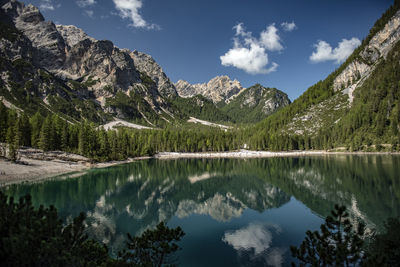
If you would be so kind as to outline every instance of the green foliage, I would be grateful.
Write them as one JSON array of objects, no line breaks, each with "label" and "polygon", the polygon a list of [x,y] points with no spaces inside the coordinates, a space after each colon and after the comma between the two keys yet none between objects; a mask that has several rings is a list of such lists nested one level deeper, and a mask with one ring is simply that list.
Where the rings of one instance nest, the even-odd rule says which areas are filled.
[{"label": "green foliage", "polygon": [[[388,9],[376,23],[365,40],[342,65],[325,79],[312,86],[290,105],[273,114],[256,126],[245,131],[250,147],[254,149],[280,150],[303,149],[307,146],[310,149],[329,149],[343,146],[352,151],[363,150],[373,150],[371,144],[378,144],[377,149],[382,144],[392,144],[391,148],[384,148],[388,150],[396,150],[400,141],[399,120],[397,115],[399,108],[399,104],[400,54],[400,44],[396,44],[385,60],[381,59],[373,72],[354,93],[355,97],[350,109],[346,107],[347,100],[343,98],[342,92],[334,92],[333,83],[336,77],[354,60],[358,60],[368,64],[359,55],[374,35],[384,26],[400,7],[400,1],[395,1],[394,5]],[[305,135],[304,130],[312,128],[317,123],[317,130]],[[311,114],[312,118],[308,124],[307,119],[303,121],[302,116]]]},{"label": "green foliage", "polygon": [[395,266],[399,264],[400,260],[400,218],[389,218],[385,224],[385,232],[380,234],[376,234],[373,238],[368,248],[367,253],[367,259],[364,265],[367,266],[379,266],[384,267]]},{"label": "green foliage", "polygon": [[[230,116],[237,122],[244,123],[255,123],[260,121],[271,115],[265,108],[265,103],[270,100],[277,102],[282,100],[278,97],[281,96],[282,98],[286,97],[289,104],[289,101],[286,94],[279,90],[275,88],[266,88],[259,84],[253,86],[248,88],[239,95],[229,103],[224,106],[220,109]],[[253,98],[254,103],[249,103],[247,102]]]},{"label": "green foliage", "polygon": [[0,142],[5,142],[7,133],[8,125],[8,114],[7,109],[3,103],[4,102],[0,101]]},{"label": "green foliage", "polygon": [[348,113],[343,118],[334,128],[333,135],[337,136],[338,142],[342,143],[353,144],[358,138],[360,143],[365,144],[370,142],[375,143],[379,146],[383,143],[391,144],[397,139],[399,120],[398,114],[400,97],[399,83],[400,77],[400,66],[399,62],[400,58],[400,44],[398,43],[389,54],[387,58],[379,63],[375,70],[367,80],[363,84],[363,85],[354,92],[355,98],[352,106]]},{"label": "green foliage", "polygon": [[[385,223],[385,228],[383,232],[379,234],[375,234],[369,240],[365,239],[364,232],[365,224],[358,222],[350,222],[348,215],[344,206],[335,205],[335,210],[331,212],[333,215],[326,218],[325,224],[321,225],[321,232],[315,231],[316,232],[307,231],[305,240],[302,243],[299,248],[291,246],[292,255],[299,261],[299,266],[365,266],[369,267],[382,266],[382,267],[397,266],[400,260],[400,218],[389,218]],[[297,266],[293,262],[291,266]]]},{"label": "green foliage", "polygon": [[84,232],[85,228],[83,222],[85,218],[83,214],[74,219],[73,222],[64,226],[58,217],[56,209],[52,206],[45,208],[41,206],[37,209],[33,208],[31,197],[27,196],[20,198],[19,203],[14,203],[14,198],[9,198],[0,191],[0,234],[1,238],[0,253],[0,260],[3,266],[99,266],[104,265],[109,261],[108,252],[106,247],[88,239]]},{"label": "green foliage", "polygon": [[113,98],[107,98],[106,102],[106,106],[109,107],[120,110],[122,114],[130,118],[140,118],[142,117],[137,108],[137,103],[136,103],[134,98],[128,96],[124,93],[120,91],[118,91]]},{"label": "green foliage", "polygon": [[153,88],[156,86],[154,81],[145,73],[144,72],[140,72],[140,78],[142,82],[148,89]]},{"label": "green foliage", "polygon": [[34,208],[31,197],[27,195],[20,198],[19,202],[15,203],[12,197],[8,198],[4,193],[0,191],[0,261],[3,266],[161,266],[166,264],[171,255],[180,248],[176,243],[184,234],[181,228],[171,229],[161,223],[153,230],[146,230],[141,237],[128,237],[127,250],[120,252],[121,258],[114,259],[109,256],[107,246],[90,239],[85,233],[85,215],[82,213],[66,225],[62,223],[54,206]]},{"label": "green foliage", "polygon": [[183,230],[179,227],[175,229],[170,229],[162,222],[156,226],[156,230],[147,230],[139,237],[133,237],[128,233],[127,251],[120,253],[119,257],[123,259],[124,262],[128,262],[134,265],[153,266],[161,266],[165,264],[171,266],[174,261],[170,258],[171,254],[175,253],[179,248],[176,242],[180,241],[184,234]]},{"label": "green foliage", "polygon": [[17,69],[21,72],[23,72],[32,68],[33,67],[31,63],[24,60],[25,59],[19,58],[12,62],[13,67]]},{"label": "green foliage", "polygon": [[110,85],[108,85],[104,87],[103,90],[110,93],[114,93],[114,88]]},{"label": "green foliage", "polygon": [[[325,221],[325,224],[321,225],[321,231],[306,232],[306,237],[299,248],[295,247],[291,247],[292,256],[297,258],[300,262],[299,266],[358,266],[362,262],[363,256],[363,237],[365,229],[365,225],[359,221],[356,230],[353,229],[353,226],[349,219],[349,215],[344,206],[335,205],[335,209],[331,212],[331,216],[328,216]],[[291,264],[295,267],[295,263]]]},{"label": "green foliage", "polygon": [[93,76],[89,76],[85,82],[83,83],[85,87],[90,87],[94,85],[98,82],[100,81],[98,80],[93,80]]},{"label": "green foliage", "polygon": [[213,102],[200,95],[188,98],[184,98],[178,97],[172,100],[172,103],[176,110],[178,110],[188,117],[194,117],[198,119],[215,122],[229,122],[233,121],[232,119],[226,112],[222,111],[215,106]]}]

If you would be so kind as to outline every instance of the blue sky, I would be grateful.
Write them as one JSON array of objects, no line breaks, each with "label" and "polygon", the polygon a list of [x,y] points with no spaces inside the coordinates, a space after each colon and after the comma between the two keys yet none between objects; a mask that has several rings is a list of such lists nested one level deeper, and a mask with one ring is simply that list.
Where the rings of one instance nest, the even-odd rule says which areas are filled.
[{"label": "blue sky", "polygon": [[117,47],[140,51],[150,54],[162,67],[173,82],[183,79],[191,83],[205,82],[218,75],[226,75],[238,80],[246,87],[259,83],[268,87],[275,87],[287,93],[293,101],[309,87],[335,70],[368,33],[373,24],[392,3],[391,0],[203,0],[33,0],[24,3],[31,3],[40,8],[45,18],[61,24],[77,26],[94,38],[112,40]]}]

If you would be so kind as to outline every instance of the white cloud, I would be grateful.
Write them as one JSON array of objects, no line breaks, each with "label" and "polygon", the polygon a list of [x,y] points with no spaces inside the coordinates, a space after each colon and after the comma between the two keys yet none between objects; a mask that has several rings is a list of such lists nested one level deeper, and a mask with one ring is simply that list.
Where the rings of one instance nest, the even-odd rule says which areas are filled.
[{"label": "white cloud", "polygon": [[235,31],[234,44],[232,48],[222,56],[220,56],[221,64],[224,66],[232,66],[243,70],[251,74],[267,74],[276,70],[279,64],[272,62],[268,67],[269,61],[267,51],[278,51],[284,49],[280,42],[280,38],[277,33],[277,29],[273,23],[265,29],[267,30],[262,31],[259,39],[253,37],[251,32],[247,32],[244,27],[242,22],[233,27]]},{"label": "white cloud", "polygon": [[279,267],[283,265],[284,259],[284,257],[283,256],[286,250],[283,248],[272,248],[270,252],[266,255],[266,262],[267,262],[269,266]]},{"label": "white cloud", "polygon": [[284,31],[289,32],[290,32],[296,29],[297,27],[295,23],[293,22],[295,21],[290,22],[292,23],[286,22],[281,23],[281,27],[282,27]]},{"label": "white cloud", "polygon": [[314,51],[310,57],[310,60],[313,62],[334,61],[338,64],[346,60],[347,57],[350,56],[354,49],[358,47],[362,42],[357,38],[353,37],[353,38],[349,40],[345,39],[338,43],[337,47],[333,49],[330,44],[322,40],[320,40],[317,44],[313,44],[317,51]]},{"label": "white cloud", "polygon": [[272,233],[263,225],[251,224],[245,228],[237,230],[233,232],[228,232],[224,234],[222,240],[230,245],[237,250],[254,250],[255,255],[259,254],[263,252],[269,248],[272,242]]},{"label": "white cloud", "polygon": [[280,42],[280,38],[278,34],[277,33],[278,29],[275,26],[275,24],[270,24],[265,31],[261,32],[260,37],[260,41],[263,46],[268,50],[273,51],[279,51],[283,49],[283,47]]},{"label": "white cloud", "polygon": [[237,251],[239,258],[244,257],[248,260],[256,262],[264,262],[263,266],[282,266],[284,260],[283,256],[286,250],[285,248],[273,247],[272,245],[274,237],[280,234],[282,230],[278,225],[268,224],[253,223],[248,225],[248,226],[238,230],[225,232],[222,241],[232,246]]},{"label": "white cloud", "polygon": [[93,5],[97,3],[95,0],[77,0],[76,3],[79,7],[85,7]]},{"label": "white cloud", "polygon": [[142,8],[142,0],[113,0],[114,3],[116,8],[119,12],[119,16],[123,18],[124,19],[130,19],[132,23],[132,24],[129,25],[132,26],[136,28],[151,29],[159,29],[159,26],[155,24],[150,24],[144,20],[142,16],[139,13],[139,9]]},{"label": "white cloud", "polygon": [[94,18],[94,11],[92,10],[86,10],[84,11],[87,16],[91,18]]},{"label": "white cloud", "polygon": [[39,5],[39,9],[43,11],[47,11],[49,10],[53,11],[55,8],[53,2],[52,4],[52,0],[42,0]]}]

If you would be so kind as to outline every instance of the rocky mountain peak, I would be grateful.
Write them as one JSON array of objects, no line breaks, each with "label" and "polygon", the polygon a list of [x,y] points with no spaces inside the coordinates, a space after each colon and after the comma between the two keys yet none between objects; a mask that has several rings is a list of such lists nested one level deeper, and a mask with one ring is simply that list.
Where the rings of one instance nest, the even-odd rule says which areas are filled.
[{"label": "rocky mountain peak", "polygon": [[232,80],[227,76],[216,76],[207,83],[191,84],[187,82],[182,80],[178,81],[175,85],[179,95],[182,97],[191,97],[200,94],[216,103],[223,101],[226,103],[228,103],[237,95],[244,90],[240,83],[236,80]]},{"label": "rocky mountain peak", "polygon": [[14,18],[20,15],[25,7],[26,6],[22,3],[15,0],[7,1],[8,0],[4,0],[0,2],[1,3],[1,7],[5,13],[5,14],[11,18]]},{"label": "rocky mountain peak", "polygon": [[30,4],[26,5],[20,2],[14,0],[10,0],[1,6],[3,11],[13,22],[16,28],[24,34],[31,42],[33,47],[36,48],[37,52],[34,57],[35,63],[50,71],[61,68],[65,58],[65,45],[64,40],[57,30],[55,24],[50,21],[46,22],[39,9]]},{"label": "rocky mountain peak", "polygon": [[97,41],[95,39],[90,37],[82,30],[73,25],[56,25],[57,31],[61,34],[64,39],[64,40],[69,47],[72,47],[78,43],[86,39],[88,39],[93,42]]},{"label": "rocky mountain peak", "polygon": [[129,54],[132,59],[133,59],[135,67],[140,71],[143,72],[151,78],[155,83],[161,95],[165,97],[177,96],[178,95],[174,85],[167,76],[162,69],[150,55],[135,50]]},{"label": "rocky mountain peak", "polygon": [[252,122],[257,122],[265,118],[270,115],[277,110],[290,104],[290,101],[287,95],[283,92],[275,88],[268,88],[263,86],[259,84],[257,84],[244,90],[238,95],[229,103],[221,109],[231,116],[235,121],[247,123]]},{"label": "rocky mountain peak", "polygon": [[[7,55],[7,59],[11,62],[17,57],[24,61],[28,59],[25,55],[29,53],[32,54],[31,69],[48,71],[50,76],[60,78],[59,82],[64,85],[64,89],[69,88],[75,90],[70,94],[77,94],[89,97],[97,103],[100,103],[104,111],[108,112],[107,103],[119,96],[119,100],[112,102],[121,106],[121,93],[126,94],[128,98],[132,96],[129,108],[125,108],[126,114],[135,117],[125,119],[141,118],[147,120],[144,114],[152,113],[153,119],[158,116],[167,121],[161,114],[169,114],[169,107],[164,97],[176,96],[177,94],[173,84],[152,57],[137,51],[132,52],[127,49],[118,49],[111,41],[105,40],[99,41],[87,35],[83,30],[71,25],[56,25],[50,21],[46,21],[38,9],[32,5],[26,5],[14,0],[0,0],[1,21],[7,22],[11,28],[15,27],[21,34],[24,44],[14,44],[8,40],[0,40],[0,53],[2,53],[1,47],[6,47],[3,54]],[[42,97],[46,100],[49,92],[43,89]],[[62,98],[67,98],[66,94],[62,93]],[[49,105],[47,99],[44,104]],[[114,113],[118,113],[115,107]]]}]

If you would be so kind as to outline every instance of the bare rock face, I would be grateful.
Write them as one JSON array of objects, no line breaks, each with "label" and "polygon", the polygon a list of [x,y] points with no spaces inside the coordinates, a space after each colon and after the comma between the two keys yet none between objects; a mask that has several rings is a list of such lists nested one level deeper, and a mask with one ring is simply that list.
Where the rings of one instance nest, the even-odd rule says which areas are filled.
[{"label": "bare rock face", "polygon": [[[94,92],[97,97],[106,95],[109,91],[114,92],[121,90],[127,92],[132,88],[133,84],[140,82],[139,74],[137,71],[129,54],[115,47],[111,41],[96,41],[86,38],[67,50],[65,63],[62,68],[56,71],[58,75],[73,79],[77,79],[85,76],[84,81],[92,80],[93,82],[90,87]],[[103,89],[107,87],[111,87],[108,91]]]},{"label": "bare rock face", "polygon": [[65,59],[65,45],[64,40],[57,30],[57,29],[54,23],[50,21],[46,22],[38,9],[30,4],[25,6],[24,4],[17,1],[9,1],[2,7],[6,14],[13,19],[16,27],[19,30],[32,42],[32,46],[38,50],[35,56],[36,62],[50,71],[61,68]]},{"label": "bare rock face", "polygon": [[[152,57],[143,53],[117,48],[111,41],[103,40],[97,40],[87,35],[83,30],[71,25],[56,25],[50,21],[46,21],[38,9],[32,5],[26,5],[15,0],[0,0],[0,7],[1,21],[10,25],[10,29],[16,28],[18,32],[18,40],[4,38],[0,39],[0,55],[8,60],[11,69],[15,68],[11,66],[15,60],[20,59],[20,68],[30,63],[31,76],[36,78],[30,80],[28,84],[33,84],[36,89],[40,83],[40,95],[45,105],[52,105],[48,100],[49,93],[69,101],[69,94],[83,101],[92,100],[96,105],[100,104],[104,112],[120,115],[125,119],[143,119],[152,124],[145,116],[151,116],[154,121],[161,119],[167,121],[174,118],[173,111],[165,97],[176,97],[177,93],[173,84]],[[48,83],[42,81],[39,73],[47,73],[52,77]],[[0,84],[8,84],[9,76],[2,74]],[[16,80],[20,80],[21,73],[15,72],[13,76]],[[122,102],[121,93],[126,95],[128,104]],[[53,83],[57,80],[58,89],[54,89]],[[64,89],[70,91],[65,94]]]},{"label": "bare rock face", "polygon": [[174,84],[178,93],[180,97],[186,98],[195,96],[196,95],[201,94],[196,86],[193,85],[184,80],[180,80]]},{"label": "bare rock face", "polygon": [[381,31],[374,35],[364,49],[359,53],[359,57],[350,63],[334,80],[333,88],[335,91],[342,90],[343,93],[348,95],[350,103],[353,101],[353,92],[357,87],[362,85],[364,81],[368,78],[375,68],[380,58],[385,58],[389,52],[400,39],[400,11],[398,11],[388,22]]},{"label": "bare rock face", "polygon": [[84,31],[72,25],[56,25],[57,31],[60,33],[63,38],[65,42],[69,47],[73,47],[74,46],[80,42],[87,39],[92,40],[90,41],[95,42],[96,40],[87,35]]},{"label": "bare rock face", "polygon": [[174,85],[167,76],[162,69],[151,56],[144,53],[138,52],[136,50],[130,53],[130,57],[133,59],[135,67],[141,72],[145,73],[147,75],[156,83],[158,90],[162,96],[167,97],[174,97],[178,95]]},{"label": "bare rock face", "polygon": [[179,80],[175,85],[178,92],[179,96],[184,97],[191,97],[200,94],[216,103],[223,101],[226,103],[228,103],[236,96],[241,93],[244,89],[241,85],[239,81],[235,80],[232,81],[228,76],[217,76],[209,81],[208,83],[196,84],[192,85],[185,81]]}]

